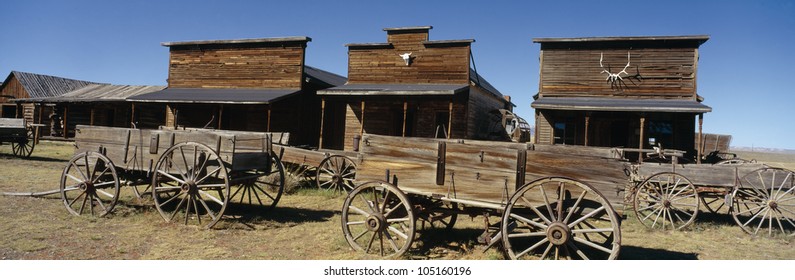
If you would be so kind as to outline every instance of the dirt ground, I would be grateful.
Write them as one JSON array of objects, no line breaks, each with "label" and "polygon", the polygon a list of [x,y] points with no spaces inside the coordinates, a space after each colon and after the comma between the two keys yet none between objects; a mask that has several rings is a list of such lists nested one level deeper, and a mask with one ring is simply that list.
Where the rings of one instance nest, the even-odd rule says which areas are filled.
[{"label": "dirt ground", "polygon": [[[253,220],[226,219],[215,229],[210,230],[165,222],[149,201],[138,201],[129,189],[122,188],[120,203],[111,215],[101,218],[78,217],[70,215],[57,195],[39,198],[0,195],[0,259],[12,260],[155,259],[193,260],[198,259],[225,260],[261,259],[304,260],[343,260],[368,258],[351,250],[344,239],[340,224],[340,214],[344,196],[304,187],[284,196],[274,210],[258,214]],[[732,260],[755,259],[795,259],[795,239],[784,237],[753,237],[744,233],[727,214],[700,214],[697,223],[685,231],[665,232],[647,230],[629,215],[622,223],[622,246],[620,259],[728,259]],[[72,155],[71,143],[41,142],[28,160],[13,157],[9,146],[0,146],[0,192],[36,192],[56,189],[62,168]],[[504,259],[498,248],[487,248],[477,243],[477,237],[482,233],[483,217],[459,217],[459,221],[452,231],[422,230],[404,259],[460,259],[479,260]],[[781,156],[770,162],[789,168],[795,168],[795,157]]]}]

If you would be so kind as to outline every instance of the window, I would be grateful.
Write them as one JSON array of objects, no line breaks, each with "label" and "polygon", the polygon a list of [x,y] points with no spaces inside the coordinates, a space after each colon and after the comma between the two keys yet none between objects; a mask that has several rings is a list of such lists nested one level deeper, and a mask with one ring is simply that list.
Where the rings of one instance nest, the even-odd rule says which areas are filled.
[{"label": "window", "polygon": [[571,145],[576,144],[576,138],[577,134],[576,125],[572,122],[555,122],[553,126],[554,139],[553,144],[558,144]]}]

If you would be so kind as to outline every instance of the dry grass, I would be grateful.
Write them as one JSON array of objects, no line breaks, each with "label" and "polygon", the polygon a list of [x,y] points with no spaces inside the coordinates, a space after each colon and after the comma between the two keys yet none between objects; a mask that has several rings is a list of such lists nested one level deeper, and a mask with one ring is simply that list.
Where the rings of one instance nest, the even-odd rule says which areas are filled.
[{"label": "dry grass", "polygon": [[[301,259],[360,259],[366,257],[350,250],[342,235],[340,224],[340,209],[344,199],[343,195],[313,189],[301,182],[302,174],[294,175],[292,179],[296,187],[283,197],[276,209],[246,221],[227,219],[220,223],[220,229],[207,230],[175,224],[165,223],[149,201],[137,201],[129,188],[124,188],[120,202],[113,214],[105,218],[91,219],[69,215],[58,197],[38,198],[0,196],[0,258],[5,259]],[[725,215],[700,215],[696,225],[687,230],[675,232],[648,231],[630,215],[623,222],[622,259],[795,259],[795,246],[792,238],[756,238],[745,234]],[[32,159],[20,159],[10,156],[10,146],[0,146],[0,191],[5,192],[52,190],[56,188],[62,167],[72,154],[70,144],[49,142],[37,146]],[[421,232],[410,251],[404,257],[408,259],[470,259],[483,260],[504,258],[498,248],[485,249],[475,241],[482,231],[484,217],[461,216],[454,230],[449,232],[428,230]]]}]

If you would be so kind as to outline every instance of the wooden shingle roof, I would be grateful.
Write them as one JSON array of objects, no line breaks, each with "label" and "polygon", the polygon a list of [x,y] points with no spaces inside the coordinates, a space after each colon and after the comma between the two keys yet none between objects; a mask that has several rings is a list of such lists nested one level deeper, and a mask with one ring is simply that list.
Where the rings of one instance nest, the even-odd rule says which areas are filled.
[{"label": "wooden shingle roof", "polygon": [[61,96],[71,91],[82,88],[89,85],[94,85],[99,84],[93,82],[78,80],[59,77],[39,74],[16,71],[12,71],[6,80],[6,84],[12,76],[16,78],[28,94],[30,98],[44,98]]}]

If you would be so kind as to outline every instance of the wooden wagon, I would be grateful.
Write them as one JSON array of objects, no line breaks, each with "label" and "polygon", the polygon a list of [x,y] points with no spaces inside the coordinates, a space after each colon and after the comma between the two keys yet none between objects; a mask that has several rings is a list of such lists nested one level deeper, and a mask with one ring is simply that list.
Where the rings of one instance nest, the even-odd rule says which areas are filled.
[{"label": "wooden wagon", "polygon": [[289,137],[287,133],[265,133],[196,129],[173,130],[165,129],[151,130],[88,126],[77,126],[75,140],[76,152],[64,169],[60,181],[60,191],[64,205],[74,215],[104,216],[112,211],[118,200],[121,185],[130,185],[138,198],[150,196],[159,212],[166,221],[178,221],[210,228],[220,220],[229,206],[254,207],[258,210],[269,210],[278,203],[284,188],[284,170],[280,160],[273,151],[272,143],[286,143]]},{"label": "wooden wagon", "polygon": [[12,147],[12,151],[14,155],[22,157],[30,157],[35,146],[37,138],[35,126],[29,125],[26,123],[25,119],[17,118],[0,118],[0,146],[4,143],[10,143]]},{"label": "wooden wagon", "polygon": [[[448,228],[452,228],[458,214],[485,215],[487,221],[483,239],[491,246],[500,243],[507,256],[513,259],[532,258],[551,259],[615,259],[619,253],[621,238],[619,217],[610,202],[622,203],[618,193],[628,181],[620,150],[579,147],[562,147],[486,141],[412,138],[371,135],[363,135],[356,178],[358,186],[349,193],[345,200],[342,211],[342,227],[345,238],[354,250],[383,257],[393,257],[401,255],[411,247],[418,225]],[[493,225],[488,222],[488,216],[499,216],[499,222]]]},{"label": "wooden wagon", "polygon": [[349,192],[355,187],[354,181],[359,153],[352,151],[347,151],[324,149],[309,149],[279,144],[274,146],[274,151],[284,163],[290,163],[309,169],[307,178],[315,182],[316,186],[322,189],[344,192]]},{"label": "wooden wagon", "polygon": [[671,163],[642,163],[633,165],[630,170],[631,179],[635,183],[632,198],[635,215],[640,222],[649,228],[675,230],[684,228],[693,223],[700,211],[717,212],[726,208],[735,221],[745,232],[755,235],[763,234],[795,236],[795,172],[778,168],[772,168],[759,163],[748,162],[741,160],[726,160],[713,164],[677,164],[677,157],[673,155]]}]

